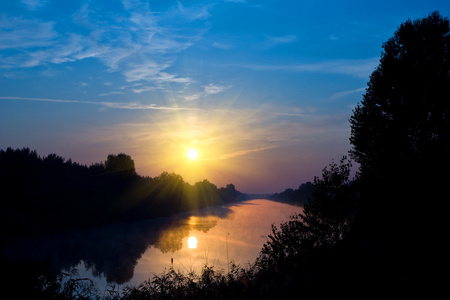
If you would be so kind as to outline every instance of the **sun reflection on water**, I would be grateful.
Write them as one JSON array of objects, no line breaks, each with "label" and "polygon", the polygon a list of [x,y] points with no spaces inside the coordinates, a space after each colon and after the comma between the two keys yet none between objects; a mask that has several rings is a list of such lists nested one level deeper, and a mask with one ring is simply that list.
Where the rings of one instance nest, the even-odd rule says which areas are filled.
[{"label": "sun reflection on water", "polygon": [[188,248],[192,249],[196,249],[197,247],[197,238],[192,236],[192,238],[191,236],[188,240]]}]

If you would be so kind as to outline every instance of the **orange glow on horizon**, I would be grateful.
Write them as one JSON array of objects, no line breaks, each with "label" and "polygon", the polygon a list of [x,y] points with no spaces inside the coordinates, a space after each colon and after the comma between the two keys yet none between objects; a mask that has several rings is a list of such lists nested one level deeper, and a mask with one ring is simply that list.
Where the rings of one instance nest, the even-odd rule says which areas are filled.
[{"label": "orange glow on horizon", "polygon": [[[135,160],[139,174],[154,177],[158,176],[163,172],[173,172],[182,176],[185,182],[194,184],[205,179],[219,187],[223,187],[230,183],[235,184],[237,189],[245,190],[241,186],[254,182],[258,183],[264,180],[270,180],[271,174],[265,166],[273,160],[273,151],[283,146],[278,142],[281,137],[277,127],[272,130],[260,126],[275,117],[262,110],[254,109],[234,109],[226,106],[222,109],[181,110],[165,111],[158,115],[151,114],[144,120],[140,120],[135,123],[123,124],[121,130],[130,140],[129,144],[133,151],[127,151]],[[197,151],[197,157],[192,159],[195,155],[190,149]]]},{"label": "orange glow on horizon", "polygon": [[[246,154],[241,151],[249,146],[241,145],[242,141],[248,142],[248,131],[242,131],[240,119],[230,123],[230,112],[225,110],[217,110],[209,111],[170,111],[160,116],[165,118],[161,121],[153,118],[147,129],[151,134],[144,146],[135,146],[143,160],[141,164],[137,162],[137,166],[152,177],[157,176],[163,172],[174,172],[182,176],[185,181],[192,184],[206,179],[220,187],[232,182],[235,174],[242,174],[244,165],[242,161],[238,162],[235,158],[239,158]],[[132,128],[142,132],[143,128]],[[145,134],[134,133],[140,136]],[[243,134],[246,138],[240,138]]]}]

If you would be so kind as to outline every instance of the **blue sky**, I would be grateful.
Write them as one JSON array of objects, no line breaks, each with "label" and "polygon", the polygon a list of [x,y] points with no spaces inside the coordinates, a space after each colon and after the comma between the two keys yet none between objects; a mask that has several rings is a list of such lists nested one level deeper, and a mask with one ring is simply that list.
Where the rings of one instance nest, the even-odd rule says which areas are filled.
[{"label": "blue sky", "polygon": [[[42,155],[54,153],[84,164],[103,161],[109,153],[125,152],[133,157],[140,175],[157,176],[163,171],[175,171],[191,182],[206,178],[220,187],[232,182],[240,190],[246,192],[277,192],[312,179],[333,159],[337,160],[350,149],[348,120],[354,107],[361,99],[371,72],[378,64],[382,45],[404,20],[422,17],[437,9],[444,16],[450,16],[450,4],[445,1],[281,1],[226,0],[222,1],[158,1],[116,0],[100,1],[0,0],[0,148],[28,146]],[[195,162],[186,161],[185,152],[190,148],[198,149],[200,156]]]}]

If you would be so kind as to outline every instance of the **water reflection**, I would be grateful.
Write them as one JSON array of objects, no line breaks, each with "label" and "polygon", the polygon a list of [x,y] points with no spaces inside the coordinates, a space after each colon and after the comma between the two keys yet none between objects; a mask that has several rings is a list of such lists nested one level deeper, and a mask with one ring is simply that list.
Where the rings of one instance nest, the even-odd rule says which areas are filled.
[{"label": "water reflection", "polygon": [[[144,252],[152,246],[163,253],[173,253],[182,249],[184,240],[192,230],[197,230],[205,233],[217,224],[217,219],[226,218],[233,212],[228,206],[196,211],[193,216],[186,213],[170,218],[162,218],[127,224],[117,224],[105,226],[98,228],[72,231],[67,233],[32,239],[22,239],[13,241],[6,246],[4,251],[11,261],[21,262],[32,261],[47,262],[52,270],[67,270],[79,266],[80,262],[96,277],[105,277],[106,281],[121,284],[129,281],[133,276],[135,267]],[[202,218],[203,222],[195,222],[196,218]]]},{"label": "water reflection", "polygon": [[189,249],[193,249],[197,248],[197,238],[192,236],[192,238],[191,236],[188,240],[188,247]]},{"label": "water reflection", "polygon": [[[205,263],[214,265],[215,269],[226,272],[231,261],[237,264],[243,265],[254,262],[267,238],[267,235],[271,233],[271,225],[279,223],[288,219],[290,215],[301,212],[301,207],[264,200],[253,200],[229,206],[232,211],[226,218],[195,216],[189,219],[188,223],[195,226],[183,240],[183,248],[173,253],[162,254],[156,249],[152,247],[147,250],[137,264],[134,277],[130,283],[136,285],[152,276],[153,272],[159,273],[171,263],[174,269],[186,272],[199,272]],[[189,248],[189,237],[196,237],[197,243],[197,248]]]},{"label": "water reflection", "polygon": [[129,224],[117,224],[87,230],[79,230],[68,233],[30,240],[17,240],[6,247],[6,252],[12,260],[20,261],[26,260],[47,261],[54,270],[84,267],[91,275],[103,277],[106,281],[121,284],[129,282],[136,285],[148,278],[154,273],[159,273],[172,264],[176,268],[188,271],[196,270],[206,263],[217,265],[226,270],[229,260],[245,263],[255,259],[270,232],[270,225],[287,219],[294,211],[298,212],[302,208],[264,200],[254,200],[243,203],[201,210],[191,213],[186,213],[170,218],[163,218]]}]

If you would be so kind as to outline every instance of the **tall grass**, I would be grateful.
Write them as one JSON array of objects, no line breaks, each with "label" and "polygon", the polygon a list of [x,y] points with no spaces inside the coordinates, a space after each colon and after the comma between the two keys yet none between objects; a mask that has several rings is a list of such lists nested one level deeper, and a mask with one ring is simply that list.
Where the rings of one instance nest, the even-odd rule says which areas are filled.
[{"label": "tall grass", "polygon": [[126,287],[123,291],[122,299],[220,299],[248,299],[252,290],[250,284],[254,276],[254,271],[251,267],[245,268],[230,262],[230,271],[226,272],[222,269],[218,269],[214,266],[205,264],[200,273],[191,272],[185,273],[180,270],[176,270],[172,267],[165,271],[159,275],[155,275],[150,279],[145,281],[139,285],[134,287]]}]

